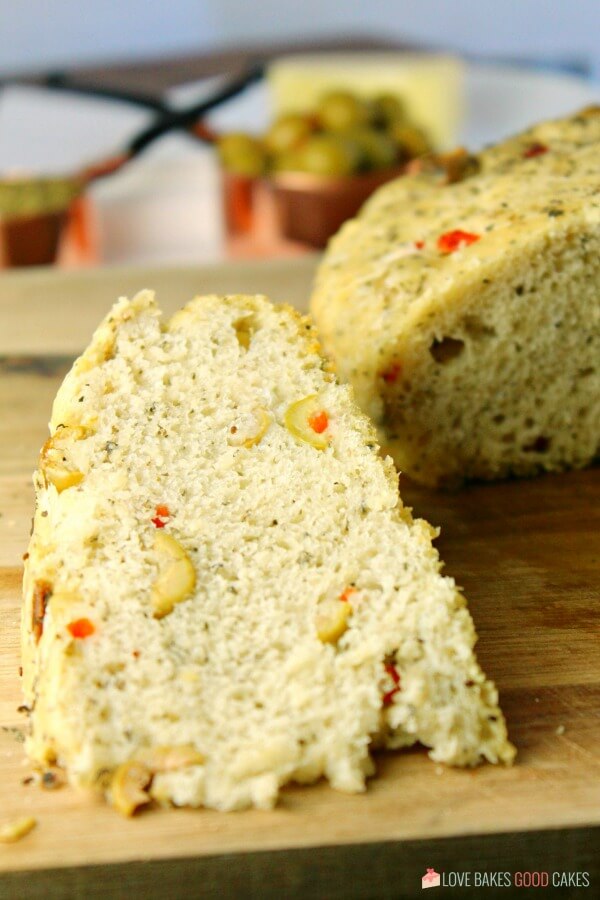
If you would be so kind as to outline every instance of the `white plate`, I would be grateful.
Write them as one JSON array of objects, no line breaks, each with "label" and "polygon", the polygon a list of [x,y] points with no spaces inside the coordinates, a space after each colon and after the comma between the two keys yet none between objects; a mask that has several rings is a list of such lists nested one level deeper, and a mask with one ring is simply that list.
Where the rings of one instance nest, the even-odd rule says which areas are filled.
[{"label": "white plate", "polygon": [[471,64],[466,69],[466,116],[459,138],[459,142],[474,149],[501,139],[521,130],[538,121],[566,115],[586,105],[600,102],[600,84],[588,82],[573,75],[545,72],[522,68],[494,65]]}]

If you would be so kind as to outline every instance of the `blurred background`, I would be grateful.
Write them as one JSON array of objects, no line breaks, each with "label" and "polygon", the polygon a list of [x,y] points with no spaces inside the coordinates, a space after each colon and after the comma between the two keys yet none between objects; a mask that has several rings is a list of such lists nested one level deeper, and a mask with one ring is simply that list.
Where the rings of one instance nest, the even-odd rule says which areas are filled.
[{"label": "blurred background", "polygon": [[[475,150],[539,119],[569,112],[600,98],[600,3],[596,0],[422,0],[418,3],[381,0],[353,4],[319,0],[290,3],[279,0],[176,0],[168,4],[134,0],[53,0],[0,0],[0,220],[4,266],[49,260],[23,258],[23,233],[41,240],[42,228],[31,222],[45,202],[56,222],[45,225],[44,248],[64,267],[152,262],[193,263],[237,257],[296,255],[320,244],[285,227],[285,219],[319,218],[314,182],[275,178],[275,170],[295,167],[313,176],[336,155],[328,146],[329,159],[284,160],[269,149],[262,170],[248,168],[249,149],[236,149],[234,163],[215,150],[214,138],[235,131],[262,138],[280,113],[307,113],[298,98],[313,96],[312,115],[326,91],[345,90],[368,99],[395,92],[403,104],[405,119],[396,129],[396,156],[388,159],[382,134],[360,138],[370,146],[354,169],[327,172],[351,179],[335,189],[336,204],[344,191],[357,197],[380,179],[379,168],[394,174],[413,157],[461,144]],[[153,142],[147,136],[168,115],[204,101],[247,74],[251,84],[205,116],[187,119],[183,128],[165,127],[163,136]],[[311,58],[286,68],[289,54],[311,51]],[[333,70],[321,72],[325,53],[345,54],[332,63]],[[419,130],[428,147],[420,146],[405,128]],[[255,64],[262,64],[264,77],[256,79]],[[427,55],[420,62],[405,52]],[[134,158],[121,166],[135,145]],[[374,141],[379,161],[372,162]]]},{"label": "blurred background", "polygon": [[305,0],[301,3],[271,0],[249,3],[242,0],[175,0],[171,3],[149,3],[145,0],[104,0],[100,3],[78,0],[54,0],[51,7],[46,0],[2,0],[2,51],[0,69],[2,73],[86,63],[133,60],[213,51],[218,48],[254,43],[259,44],[354,36],[413,42],[482,56],[536,59],[543,64],[566,62],[581,66],[591,73],[600,74],[600,9],[597,0],[422,0],[417,3],[388,0],[371,0],[361,3],[342,3],[331,0]]}]

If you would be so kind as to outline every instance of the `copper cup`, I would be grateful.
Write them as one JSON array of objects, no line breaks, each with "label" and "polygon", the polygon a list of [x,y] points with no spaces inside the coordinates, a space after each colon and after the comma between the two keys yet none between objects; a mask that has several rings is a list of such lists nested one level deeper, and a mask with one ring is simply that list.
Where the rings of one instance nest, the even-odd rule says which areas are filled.
[{"label": "copper cup", "polygon": [[53,264],[57,257],[59,245],[66,217],[66,210],[57,212],[43,213],[11,219],[0,223],[0,258],[4,267],[15,267]]},{"label": "copper cup", "polygon": [[381,185],[401,174],[403,170],[397,167],[364,174],[344,177],[326,177],[303,173],[279,173],[271,178],[273,195],[282,234],[289,239],[302,242],[314,248],[323,248],[346,220],[355,216],[369,196]]},{"label": "copper cup", "polygon": [[242,237],[249,249],[254,242],[259,255],[264,251],[265,235],[269,235],[270,242],[276,250],[297,249],[302,246],[306,249],[323,248],[346,220],[355,216],[365,201],[379,186],[403,173],[403,168],[396,167],[365,174],[341,177],[327,177],[297,172],[279,173],[268,178],[251,178],[224,171],[222,180],[225,223],[230,244],[237,248]]},{"label": "copper cup", "polygon": [[[86,184],[78,177],[22,177],[0,180],[0,199],[4,198],[4,204],[0,203],[0,268],[49,265],[57,263],[73,266],[88,264],[96,259],[96,247],[93,223],[93,212],[89,198],[82,192]],[[60,195],[52,194],[58,187]]]}]

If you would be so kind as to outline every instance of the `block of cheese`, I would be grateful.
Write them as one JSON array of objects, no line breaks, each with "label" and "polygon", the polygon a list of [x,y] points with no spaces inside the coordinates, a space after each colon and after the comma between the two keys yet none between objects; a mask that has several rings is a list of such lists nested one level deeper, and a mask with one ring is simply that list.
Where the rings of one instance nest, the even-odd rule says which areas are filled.
[{"label": "block of cheese", "polygon": [[165,322],[150,291],[116,304],[64,381],[53,407],[51,430],[36,473],[37,505],[26,570],[22,635],[25,694],[31,710],[30,756],[41,765],[58,762],[73,784],[104,789],[116,807],[127,815],[153,798],[161,803],[230,809],[272,806],[283,783],[327,778],[336,789],[359,792],[371,772],[370,745],[402,746],[422,741],[436,760],[459,765],[513,759],[494,685],[484,677],[474,655],[475,631],[463,598],[451,578],[442,577],[430,527],[401,506],[393,463],[380,459],[372,427],[353,402],[350,388],[337,384],[319,352],[311,325],[288,307],[275,307],[262,297],[200,297]]},{"label": "block of cheese", "polygon": [[358,402],[378,425],[380,437],[399,468],[417,480],[432,485],[454,485],[466,479],[488,479],[586,466],[598,455],[600,441],[600,108],[591,108],[564,120],[543,123],[473,158],[460,151],[419,165],[416,172],[383,187],[331,242],[317,277],[311,306],[327,352],[334,358],[340,377],[354,385]]},{"label": "block of cheese", "polygon": [[422,127],[435,147],[443,150],[454,145],[463,116],[464,96],[464,65],[458,58],[446,55],[377,52],[360,54],[340,53],[303,54],[280,58],[269,65],[268,78],[275,113],[308,112],[316,108],[323,94],[333,90],[344,89],[366,98],[387,93],[397,95],[404,102],[409,120]]}]

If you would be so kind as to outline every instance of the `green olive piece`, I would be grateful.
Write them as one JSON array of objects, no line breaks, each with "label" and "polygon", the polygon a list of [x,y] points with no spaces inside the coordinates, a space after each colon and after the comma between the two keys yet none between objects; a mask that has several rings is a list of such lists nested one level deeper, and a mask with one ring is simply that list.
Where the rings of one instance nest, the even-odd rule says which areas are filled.
[{"label": "green olive piece", "polygon": [[378,131],[373,128],[354,129],[349,136],[359,147],[361,156],[359,166],[360,170],[367,171],[378,170],[392,167],[398,158],[397,146],[393,140],[388,134]]},{"label": "green olive piece", "polygon": [[356,155],[353,151],[351,143],[340,136],[334,135],[317,135],[308,139],[297,152],[297,170],[317,175],[333,177],[342,177],[353,173],[356,160]]},{"label": "green olive piece", "polygon": [[398,96],[390,93],[386,93],[375,96],[370,102],[371,119],[373,126],[386,129],[397,122],[406,122],[406,113],[404,105]]},{"label": "green olive piece", "polygon": [[406,159],[412,159],[423,155],[432,151],[432,147],[430,142],[424,132],[416,126],[399,122],[391,127],[390,134],[397,146],[402,156]]},{"label": "green olive piece", "polygon": [[320,100],[317,110],[319,120],[324,131],[347,131],[353,128],[368,124],[369,114],[368,104],[350,92],[339,90],[328,93]]},{"label": "green olive piece", "polygon": [[218,152],[222,164],[225,169],[236,174],[251,177],[255,177],[264,173],[266,169],[266,155],[261,142],[256,138],[250,135],[242,133],[230,133],[221,137],[217,143]]},{"label": "green olive piece", "polygon": [[271,126],[263,139],[268,152],[275,156],[292,151],[308,138],[314,129],[313,124],[309,117],[298,114],[281,115]]}]

